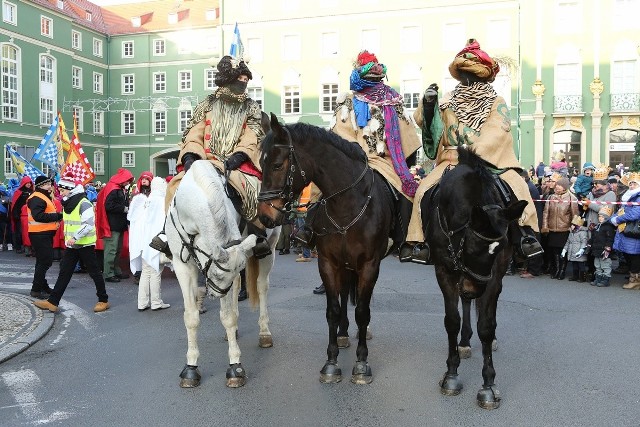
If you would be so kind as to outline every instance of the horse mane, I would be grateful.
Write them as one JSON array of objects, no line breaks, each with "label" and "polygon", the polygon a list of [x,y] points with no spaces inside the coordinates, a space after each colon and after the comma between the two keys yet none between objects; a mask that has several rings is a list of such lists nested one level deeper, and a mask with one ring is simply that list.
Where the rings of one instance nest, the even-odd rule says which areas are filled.
[{"label": "horse mane", "polygon": [[479,181],[482,185],[483,192],[482,197],[485,200],[489,199],[492,191],[494,188],[493,181],[494,183],[494,176],[490,169],[495,169],[497,168],[480,157],[473,148],[458,147],[457,151],[458,155],[458,165],[465,165],[471,169],[479,177]]},{"label": "horse mane", "polygon": [[[359,144],[351,142],[332,132],[324,129],[320,127],[304,123],[299,122],[291,125],[286,125],[293,139],[302,143],[320,143],[327,142],[353,160],[362,161],[366,161],[366,154]],[[262,142],[263,146],[263,151],[269,151],[272,146],[275,142],[272,133],[265,137]]]}]

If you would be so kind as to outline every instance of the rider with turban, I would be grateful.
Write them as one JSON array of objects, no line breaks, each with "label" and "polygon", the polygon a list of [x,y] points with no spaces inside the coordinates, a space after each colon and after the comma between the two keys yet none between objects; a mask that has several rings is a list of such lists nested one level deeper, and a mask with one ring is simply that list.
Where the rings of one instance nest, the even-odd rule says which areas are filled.
[{"label": "rider with turban", "polygon": [[[218,89],[197,105],[183,135],[178,158],[178,173],[171,181],[167,189],[166,204],[170,202],[183,176],[195,160],[204,159],[210,160],[218,170],[228,173],[228,193],[236,207],[247,221],[249,232],[264,237],[266,233],[263,226],[257,218],[257,196],[259,192],[261,179],[258,144],[265,134],[261,124],[262,115],[260,107],[257,102],[247,96],[247,83],[252,78],[252,74],[245,62],[227,55],[218,61],[215,82]],[[260,238],[254,250],[254,256],[263,257],[270,253],[269,244]],[[166,253],[169,245],[153,246]]]},{"label": "rider with turban", "polygon": [[442,175],[449,166],[457,164],[457,147],[462,146],[473,148],[480,157],[495,167],[497,174],[511,189],[518,200],[525,200],[529,202],[519,221],[522,233],[518,234],[520,244],[515,247],[525,258],[537,255],[542,252],[532,233],[539,231],[536,211],[526,183],[517,172],[522,168],[514,153],[509,110],[505,100],[497,94],[491,85],[500,69],[498,63],[482,50],[476,39],[470,39],[465,47],[454,58],[449,67],[449,72],[460,83],[438,103],[438,86],[432,83],[427,90],[413,117],[422,129],[423,146],[427,157],[436,160],[436,167],[421,182],[416,193],[407,238],[400,251],[400,260],[427,263],[429,259],[429,249],[424,240],[420,203],[425,192],[438,183]]},{"label": "rider with turban", "polygon": [[335,112],[330,124],[331,131],[350,141],[356,141],[367,154],[369,165],[381,174],[402,196],[398,197],[400,227],[394,231],[401,240],[405,238],[413,197],[418,186],[407,164],[415,161],[414,153],[421,147],[413,121],[405,113],[402,96],[383,82],[387,72],[386,66],[378,61],[375,55],[365,50],[359,53],[350,77],[350,88],[353,92],[338,95]]}]

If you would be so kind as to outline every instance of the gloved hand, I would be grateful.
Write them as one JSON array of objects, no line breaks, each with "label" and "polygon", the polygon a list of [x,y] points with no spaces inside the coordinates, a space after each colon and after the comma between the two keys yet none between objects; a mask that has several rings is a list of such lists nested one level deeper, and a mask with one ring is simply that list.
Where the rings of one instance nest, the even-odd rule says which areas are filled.
[{"label": "gloved hand", "polygon": [[567,252],[566,248],[565,250],[564,248],[561,253],[561,257],[564,258]]},{"label": "gloved hand", "polygon": [[247,160],[248,160],[248,156],[246,153],[242,152],[236,152],[231,155],[225,162],[225,168],[228,170],[234,170],[238,168],[243,163]]},{"label": "gloved hand", "polygon": [[611,216],[610,221],[614,226],[618,226],[617,217],[612,217]]},{"label": "gloved hand", "polygon": [[427,102],[433,102],[437,99],[439,87],[436,83],[432,83],[425,91],[424,93],[424,97]]},{"label": "gloved hand", "polygon": [[586,249],[582,248],[581,249],[577,251],[574,255],[577,259],[578,258],[580,257],[584,254],[585,250]]},{"label": "gloved hand", "polygon": [[185,173],[189,170],[194,161],[199,160],[199,158],[196,154],[192,153],[185,153],[182,157],[182,161],[183,169]]}]

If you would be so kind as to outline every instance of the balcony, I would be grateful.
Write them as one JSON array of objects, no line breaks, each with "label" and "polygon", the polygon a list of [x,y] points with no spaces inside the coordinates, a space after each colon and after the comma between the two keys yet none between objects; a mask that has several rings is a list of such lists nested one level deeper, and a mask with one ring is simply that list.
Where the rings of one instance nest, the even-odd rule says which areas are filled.
[{"label": "balcony", "polygon": [[640,93],[622,93],[618,94],[611,94],[611,112],[615,112],[619,113],[626,112],[640,112]]},{"label": "balcony", "polygon": [[559,95],[554,97],[554,114],[561,114],[582,113],[582,95]]}]

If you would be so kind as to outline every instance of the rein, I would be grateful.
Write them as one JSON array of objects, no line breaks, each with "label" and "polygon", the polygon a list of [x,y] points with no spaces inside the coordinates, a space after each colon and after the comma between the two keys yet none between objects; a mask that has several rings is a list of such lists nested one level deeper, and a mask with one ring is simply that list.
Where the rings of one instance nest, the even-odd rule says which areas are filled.
[{"label": "rein", "polygon": [[[182,242],[182,246],[180,252],[180,260],[186,264],[192,257],[200,271],[205,277],[207,286],[213,290],[223,295],[227,294],[231,288],[231,287],[223,289],[216,285],[208,276],[208,272],[213,262],[221,271],[230,272],[230,270],[223,267],[209,254],[204,251],[195,244],[196,235],[188,234],[179,219],[179,214],[176,207],[175,197],[174,196],[173,203],[180,226],[189,239],[186,239],[179,230],[171,210],[169,215],[174,226]],[[207,257],[207,261],[203,267],[196,253],[197,251]],[[235,240],[228,243],[227,247],[240,242]],[[185,257],[184,253],[186,248],[187,253]]]},{"label": "rein", "polygon": [[[458,250],[455,249],[451,238],[456,234],[468,228],[474,235],[482,240],[489,242],[496,242],[505,238],[506,234],[497,238],[493,238],[487,237],[468,227],[471,221],[466,221],[462,226],[450,231],[446,219],[441,213],[438,205],[436,208],[440,229],[446,236],[448,240],[448,250],[450,258],[456,271],[461,271],[480,281],[489,281],[492,277],[492,271],[487,275],[482,275],[474,272],[467,267],[464,261],[464,247],[466,232],[461,238],[458,244]],[[499,205],[492,204],[483,206],[483,210],[496,209],[502,209]]]}]

